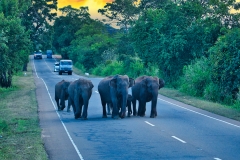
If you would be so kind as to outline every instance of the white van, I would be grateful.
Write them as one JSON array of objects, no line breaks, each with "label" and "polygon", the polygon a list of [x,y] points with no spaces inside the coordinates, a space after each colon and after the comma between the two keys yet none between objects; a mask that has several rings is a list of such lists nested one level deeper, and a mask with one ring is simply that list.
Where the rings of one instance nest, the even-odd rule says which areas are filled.
[{"label": "white van", "polygon": [[59,75],[62,75],[62,73],[68,73],[68,75],[72,75],[72,67],[73,65],[72,60],[60,60],[59,65]]}]

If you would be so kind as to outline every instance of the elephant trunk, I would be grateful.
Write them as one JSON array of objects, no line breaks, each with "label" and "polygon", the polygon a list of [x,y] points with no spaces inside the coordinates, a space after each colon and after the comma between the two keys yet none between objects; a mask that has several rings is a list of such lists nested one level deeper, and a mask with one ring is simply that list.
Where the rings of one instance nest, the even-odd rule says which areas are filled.
[{"label": "elephant trunk", "polygon": [[123,118],[125,117],[127,102],[128,92],[122,94],[122,97],[121,102],[122,100],[121,104],[121,108],[120,117]]}]

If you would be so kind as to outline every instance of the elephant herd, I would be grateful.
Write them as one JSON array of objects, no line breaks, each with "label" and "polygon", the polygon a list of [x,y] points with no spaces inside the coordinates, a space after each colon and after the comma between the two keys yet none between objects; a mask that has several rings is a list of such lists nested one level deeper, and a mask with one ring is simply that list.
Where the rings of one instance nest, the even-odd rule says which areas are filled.
[{"label": "elephant herd", "polygon": [[[145,116],[146,107],[146,103],[151,101],[151,112],[150,117],[154,119],[157,115],[157,104],[158,90],[164,86],[165,82],[161,79],[157,77],[147,76],[142,76],[135,79],[130,78],[126,75],[117,75],[113,76],[106,77],[99,82],[98,87],[98,91],[100,95],[102,105],[102,109],[103,113],[102,117],[105,118],[107,117],[106,105],[108,109],[108,114],[111,114],[113,119],[124,118],[126,113],[126,107],[128,110],[128,117],[132,114],[135,116]],[[87,119],[87,115],[89,100],[92,94],[92,90],[94,86],[91,81],[83,78],[79,78],[79,79],[72,82],[67,81],[63,80],[59,82],[55,85],[55,99],[59,111],[63,110],[66,106],[65,105],[65,100],[68,100],[67,111],[70,112],[70,106],[72,106],[75,118],[76,119],[80,118]],[[138,101],[138,110],[136,110],[136,101]],[[128,90],[131,89],[131,91]]]}]

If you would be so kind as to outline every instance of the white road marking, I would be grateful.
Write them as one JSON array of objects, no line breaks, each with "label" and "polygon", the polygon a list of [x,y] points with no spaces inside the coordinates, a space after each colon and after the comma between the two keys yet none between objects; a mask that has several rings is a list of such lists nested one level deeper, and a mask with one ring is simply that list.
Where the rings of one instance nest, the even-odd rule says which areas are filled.
[{"label": "white road marking", "polygon": [[54,74],[52,70],[46,62],[45,59],[43,59],[45,63],[51,72],[53,74]]},{"label": "white road marking", "polygon": [[222,160],[219,158],[213,158],[216,160]]},{"label": "white road marking", "polygon": [[171,137],[183,143],[187,143],[186,142],[175,136],[173,136]]},{"label": "white road marking", "polygon": [[147,121],[144,122],[152,126],[156,126],[152,124]]},{"label": "white road marking", "polygon": [[100,92],[96,91],[94,92],[98,93]]},{"label": "white road marking", "polygon": [[[50,94],[47,86],[45,82],[42,78],[40,78],[43,82],[45,86],[51,101],[56,112],[56,113],[58,116],[60,120],[60,121],[62,124],[69,138],[77,153],[80,159],[80,160],[84,160],[84,159],[81,154],[73,140],[68,131],[60,116],[54,103]],[[33,61],[35,72],[38,78],[39,78],[37,74],[34,62]]]},{"label": "white road marking", "polygon": [[231,125],[235,127],[240,128],[240,126],[227,122],[213,117],[200,113],[196,111],[194,111],[192,110],[181,106],[167,101],[159,98],[158,99],[168,103],[176,106],[189,111],[203,116],[207,117],[211,119],[213,119],[217,121],[219,121],[225,123],[229,125]]}]

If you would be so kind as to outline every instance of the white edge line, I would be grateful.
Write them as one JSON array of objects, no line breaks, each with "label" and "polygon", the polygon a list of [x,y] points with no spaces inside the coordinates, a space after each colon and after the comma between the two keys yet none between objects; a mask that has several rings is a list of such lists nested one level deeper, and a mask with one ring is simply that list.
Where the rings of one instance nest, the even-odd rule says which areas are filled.
[{"label": "white edge line", "polygon": [[156,126],[152,124],[147,121],[144,122],[148,124],[151,126]]},{"label": "white edge line", "polygon": [[231,125],[235,127],[240,128],[240,126],[227,122],[213,117],[200,113],[196,111],[194,111],[192,110],[178,105],[167,101],[160,98],[158,98],[158,99],[168,103],[176,106],[181,108],[192,112],[203,116],[207,117],[211,119],[213,119],[217,121],[219,121],[225,123],[229,125]]},{"label": "white edge line", "polygon": [[187,143],[186,142],[175,136],[173,136],[171,137],[183,143]]},{"label": "white edge line", "polygon": [[[51,101],[56,112],[65,130],[68,136],[76,151],[80,159],[80,160],[84,160],[84,159],[81,154],[73,140],[68,131],[59,114],[57,111],[56,107],[48,90],[48,88],[44,80],[41,78],[41,79],[43,82],[46,88]],[[38,78],[39,78],[36,71],[35,64],[33,63],[34,64],[35,72]]]}]

